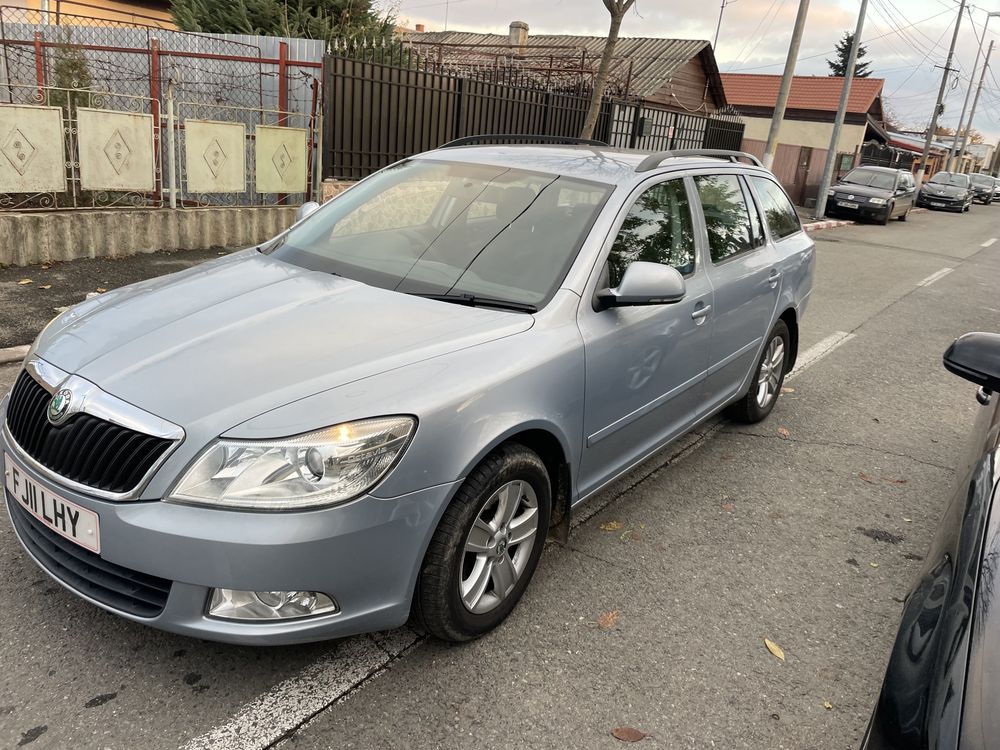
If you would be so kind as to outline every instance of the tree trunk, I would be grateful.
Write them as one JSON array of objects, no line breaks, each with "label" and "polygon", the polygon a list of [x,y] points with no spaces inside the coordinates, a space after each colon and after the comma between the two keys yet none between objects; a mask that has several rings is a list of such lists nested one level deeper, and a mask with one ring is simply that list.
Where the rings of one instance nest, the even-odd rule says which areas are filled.
[{"label": "tree trunk", "polygon": [[624,13],[611,13],[611,22],[608,35],[594,83],[591,102],[586,119],[580,134],[581,139],[592,139],[600,112],[601,104],[609,76],[612,59]]}]

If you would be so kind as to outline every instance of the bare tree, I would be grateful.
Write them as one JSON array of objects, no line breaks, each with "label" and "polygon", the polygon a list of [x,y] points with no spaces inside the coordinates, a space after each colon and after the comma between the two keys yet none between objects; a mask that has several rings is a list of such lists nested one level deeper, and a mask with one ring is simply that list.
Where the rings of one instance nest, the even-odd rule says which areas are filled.
[{"label": "bare tree", "polygon": [[580,137],[586,139],[592,138],[597,122],[600,111],[601,102],[606,88],[613,56],[623,17],[637,0],[602,0],[610,15],[611,21],[608,35],[594,82],[591,102]]}]

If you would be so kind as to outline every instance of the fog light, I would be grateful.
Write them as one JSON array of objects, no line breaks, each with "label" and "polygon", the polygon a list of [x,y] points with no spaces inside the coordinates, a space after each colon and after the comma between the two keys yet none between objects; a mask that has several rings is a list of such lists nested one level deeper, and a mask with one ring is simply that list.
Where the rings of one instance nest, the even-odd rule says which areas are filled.
[{"label": "fog light", "polygon": [[209,609],[210,616],[226,619],[252,621],[293,619],[338,612],[338,606],[332,597],[320,592],[300,591],[245,591],[226,589],[213,589]]}]

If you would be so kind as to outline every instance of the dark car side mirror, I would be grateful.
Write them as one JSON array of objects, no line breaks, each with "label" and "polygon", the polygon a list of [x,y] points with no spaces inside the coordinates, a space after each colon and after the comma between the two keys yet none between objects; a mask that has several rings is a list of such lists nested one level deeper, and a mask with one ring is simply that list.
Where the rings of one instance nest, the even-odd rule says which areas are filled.
[{"label": "dark car side mirror", "polygon": [[676,268],[659,263],[636,261],[627,267],[618,288],[607,288],[597,291],[597,300],[599,308],[668,304],[680,302],[686,294],[686,285],[683,277]]},{"label": "dark car side mirror", "polygon": [[987,403],[990,393],[1000,391],[1000,334],[977,332],[970,332],[955,340],[944,353],[943,362],[946,370],[982,387],[979,399],[981,403]]}]

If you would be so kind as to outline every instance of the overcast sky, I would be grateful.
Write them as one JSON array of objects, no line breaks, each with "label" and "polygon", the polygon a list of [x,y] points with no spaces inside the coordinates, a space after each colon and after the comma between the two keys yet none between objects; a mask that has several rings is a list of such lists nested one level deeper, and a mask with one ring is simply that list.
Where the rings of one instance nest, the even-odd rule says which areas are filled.
[{"label": "overcast sky", "polygon": [[[945,60],[958,10],[957,0],[870,0],[863,38],[874,76],[885,78],[884,99],[900,121],[912,128],[923,128],[929,121],[941,74]],[[606,35],[609,17],[600,0],[399,0],[394,4],[401,24],[424,23],[428,30],[437,30],[448,29],[505,34],[511,20],[524,20],[534,33]],[[798,0],[728,0],[716,53],[721,71],[728,72],[782,73]],[[625,17],[621,35],[708,39],[714,36],[721,0],[696,3],[689,0],[638,0],[636,8]],[[825,61],[844,30],[854,30],[861,0],[812,0],[796,73],[802,75],[826,75],[828,71]],[[941,122],[954,128],[959,117],[988,12],[1000,11],[1000,0],[981,0],[973,6],[971,23],[968,14],[963,20],[955,54],[960,80],[950,86]],[[1000,136],[1000,47],[998,43],[973,125],[995,143]],[[984,55],[990,39],[1000,40],[1000,17],[996,17],[987,33]]]}]

